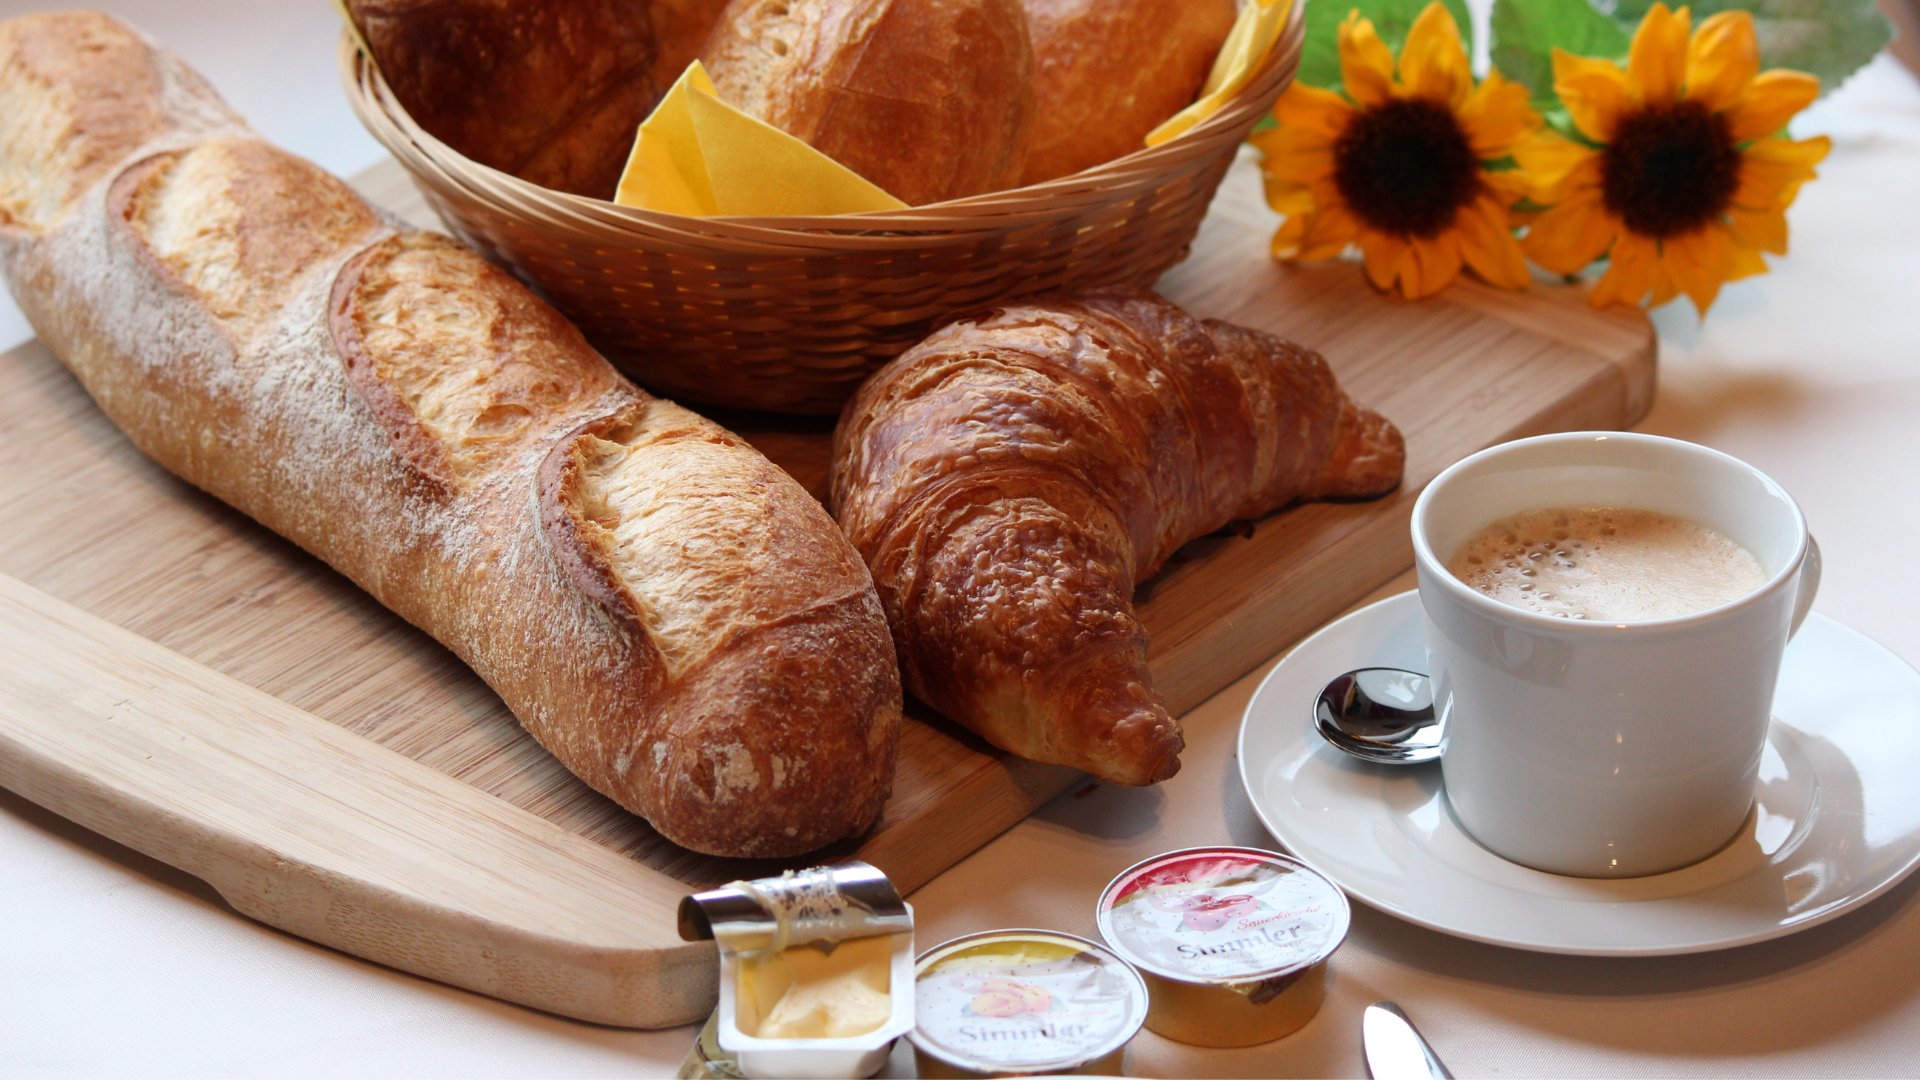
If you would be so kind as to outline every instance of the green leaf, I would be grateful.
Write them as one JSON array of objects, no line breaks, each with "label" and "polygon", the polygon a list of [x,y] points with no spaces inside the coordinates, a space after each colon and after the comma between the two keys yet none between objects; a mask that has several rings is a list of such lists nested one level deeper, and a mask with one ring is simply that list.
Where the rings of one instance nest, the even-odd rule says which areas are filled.
[{"label": "green leaf", "polygon": [[[1820,77],[1822,94],[1837,87],[1893,40],[1893,26],[1873,0],[1697,0],[1689,5],[1696,23],[1715,13],[1727,10],[1745,10],[1752,13],[1764,67],[1802,70]],[[1644,15],[1653,0],[1600,0],[1609,6],[1611,15],[1631,30]]]},{"label": "green leaf", "polygon": [[[1638,23],[1650,8],[1654,0],[1596,0],[1596,5],[1630,28]],[[1670,2],[1669,7],[1678,6]]]},{"label": "green leaf", "polygon": [[[1374,24],[1377,33],[1397,57],[1413,22],[1432,0],[1306,0],[1304,40],[1297,80],[1307,85],[1338,89],[1342,83],[1338,51],[1338,28],[1350,11],[1356,10]],[[1473,47],[1472,23],[1464,0],[1440,0],[1456,21],[1469,57]]]},{"label": "green leaf", "polygon": [[1615,59],[1625,58],[1630,38],[1618,23],[1599,12],[1586,0],[1495,0],[1490,21],[1492,63],[1502,74],[1528,86],[1535,108],[1547,112],[1559,104],[1553,85],[1552,51],[1556,47],[1581,56]]}]

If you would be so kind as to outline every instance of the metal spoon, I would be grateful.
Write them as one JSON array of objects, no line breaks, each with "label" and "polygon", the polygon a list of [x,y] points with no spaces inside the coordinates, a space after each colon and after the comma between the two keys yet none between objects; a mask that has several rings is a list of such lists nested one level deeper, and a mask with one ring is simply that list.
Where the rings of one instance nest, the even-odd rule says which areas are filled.
[{"label": "metal spoon", "polygon": [[1444,734],[1434,712],[1431,682],[1426,675],[1398,668],[1374,667],[1350,671],[1331,680],[1317,697],[1314,707],[1314,727],[1328,742],[1347,753],[1372,762],[1395,765],[1415,765],[1439,760],[1444,746]]},{"label": "metal spoon", "polygon": [[1363,1014],[1363,1047],[1370,1074],[1377,1080],[1402,1080],[1407,1077],[1425,1080],[1452,1080],[1452,1075],[1401,1008],[1392,1002],[1383,1000],[1368,1006]]}]

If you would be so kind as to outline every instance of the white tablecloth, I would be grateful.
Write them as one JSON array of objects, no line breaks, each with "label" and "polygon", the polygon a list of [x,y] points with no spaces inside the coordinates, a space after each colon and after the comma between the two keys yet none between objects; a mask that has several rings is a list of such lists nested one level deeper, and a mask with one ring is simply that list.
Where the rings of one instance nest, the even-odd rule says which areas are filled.
[{"label": "white tablecloth", "polygon": [[[261,1075],[558,1076],[667,1074],[684,1056],[692,1031],[632,1032],[570,1022],[406,976],[282,935],[234,915],[202,884],[0,792],[0,1075]],[[1828,558],[1818,610],[1869,634],[1909,660],[1920,658],[1920,476],[1920,94],[1914,77],[1885,56],[1797,122],[1798,133],[1831,133],[1835,150],[1791,214],[1794,253],[1770,275],[1730,286],[1704,325],[1683,302],[1654,313],[1662,339],[1659,403],[1640,429],[1705,442],[1751,461],[1780,479],[1802,502]],[[1142,1034],[1128,1059],[1132,1075],[1364,1075],[1357,1022],[1363,1004],[1387,996],[1407,1006],[1458,1075],[1845,1075],[1920,1074],[1920,880],[1912,880],[1842,919],[1775,942],[1693,957],[1611,960],[1552,957],[1460,941],[1359,907],[1323,1013],[1299,1035],[1250,1050],[1199,1051]],[[1091,934],[1093,898],[1118,867],[1170,848],[1223,841],[1272,847],[1240,788],[1231,744],[1262,667],[1191,713],[1184,772],[1156,790],[1097,789],[1061,798],[914,894],[925,943],[993,926],[1040,926]],[[375,163],[383,153],[348,112],[334,73],[337,25],[331,5],[214,0],[110,0],[106,4],[185,55],[270,139],[345,175]],[[15,307],[0,299],[0,351],[31,336]],[[0,18],[32,8],[4,0]]]}]

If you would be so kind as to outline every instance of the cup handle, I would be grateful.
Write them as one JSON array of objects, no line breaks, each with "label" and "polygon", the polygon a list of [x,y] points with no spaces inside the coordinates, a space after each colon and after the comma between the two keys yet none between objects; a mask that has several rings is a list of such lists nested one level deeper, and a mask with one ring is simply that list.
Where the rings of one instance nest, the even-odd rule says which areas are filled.
[{"label": "cup handle", "polygon": [[1807,552],[1802,569],[1798,595],[1796,600],[1789,631],[1789,641],[1798,632],[1809,612],[1821,579],[1822,563],[1821,549],[1814,537],[1809,533]]}]

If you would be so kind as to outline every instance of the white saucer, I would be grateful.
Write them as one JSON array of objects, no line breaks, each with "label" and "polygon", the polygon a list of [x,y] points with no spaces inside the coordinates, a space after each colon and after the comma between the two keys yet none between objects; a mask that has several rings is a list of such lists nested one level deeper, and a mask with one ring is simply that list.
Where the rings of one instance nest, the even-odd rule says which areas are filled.
[{"label": "white saucer", "polygon": [[1479,846],[1455,823],[1441,791],[1439,768],[1372,765],[1341,754],[1311,730],[1311,702],[1330,678],[1349,669],[1383,665],[1425,670],[1423,627],[1417,595],[1408,591],[1352,613],[1303,642],[1271,671],[1248,705],[1238,744],[1242,779],[1260,819],[1288,851],[1322,871],[1356,899],[1403,919],[1464,938],[1542,952],[1605,956],[1642,956],[1698,952],[1769,940],[1827,921],[1882,894],[1920,863],[1920,673],[1874,641],[1821,614],[1811,615],[1785,654],[1755,813],[1733,844],[1698,864],[1651,877],[1604,880],[1557,876],[1510,863]]}]

